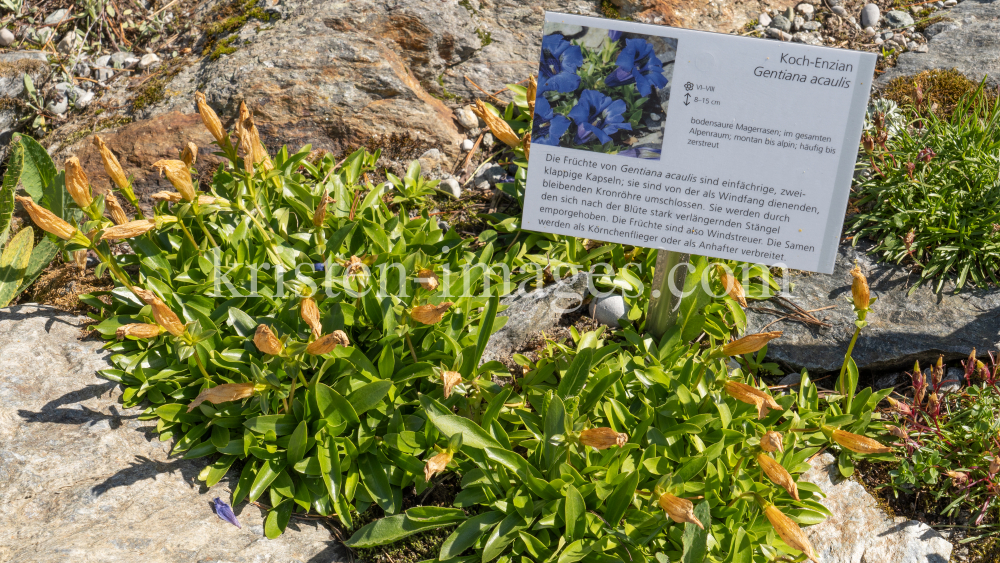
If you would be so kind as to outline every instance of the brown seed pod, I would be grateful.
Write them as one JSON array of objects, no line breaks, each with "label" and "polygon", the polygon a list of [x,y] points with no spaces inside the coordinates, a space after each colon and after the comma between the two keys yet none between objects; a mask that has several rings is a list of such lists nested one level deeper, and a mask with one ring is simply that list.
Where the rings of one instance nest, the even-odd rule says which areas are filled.
[{"label": "brown seed pod", "polygon": [[529,116],[534,116],[534,111],[537,93],[537,79],[535,75],[531,74],[528,80],[528,84],[526,94],[526,98],[529,108]]},{"label": "brown seed pod", "polygon": [[69,240],[79,231],[71,225],[48,210],[38,205],[29,197],[16,196],[16,200],[21,203],[33,221],[39,228],[56,236],[64,240]]},{"label": "brown seed pod", "polygon": [[346,338],[341,338],[343,331],[336,331],[333,333],[323,335],[308,345],[306,349],[306,353],[313,355],[322,355],[328,353],[343,343]]},{"label": "brown seed pod", "polygon": [[265,172],[273,169],[273,165],[262,143],[252,115],[245,102],[241,102],[235,129],[236,134],[240,141],[240,145],[244,153],[244,164],[248,173],[253,173],[253,166],[258,165]]},{"label": "brown seed pod", "polygon": [[444,313],[454,304],[451,302],[445,302],[438,305],[422,305],[411,308],[410,317],[423,324],[429,325],[438,323],[442,320]]},{"label": "brown seed pod", "polygon": [[151,306],[152,312],[157,323],[173,335],[178,336],[182,335],[185,331],[184,325],[176,314],[160,299],[150,291],[137,288],[134,290],[145,302]]},{"label": "brown seed pod", "polygon": [[129,222],[129,218],[128,218],[115,195],[112,193],[108,193],[105,197],[105,206],[111,218],[116,225],[122,225]]},{"label": "brown seed pod", "polygon": [[723,346],[721,351],[724,356],[734,356],[757,352],[763,348],[769,341],[782,336],[783,331],[772,331],[752,334],[733,341]]},{"label": "brown seed pod", "polygon": [[757,455],[757,460],[763,471],[771,481],[785,489],[796,501],[800,500],[795,481],[785,468],[766,453],[762,453]]},{"label": "brown seed pod", "polygon": [[752,404],[758,407],[758,419],[764,418],[767,414],[769,410],[782,410],[782,408],[770,395],[759,390],[749,385],[733,380],[727,380],[724,385],[724,391],[737,400],[748,404]]},{"label": "brown seed pod", "polygon": [[116,337],[119,341],[123,340],[127,337],[132,337],[138,339],[154,338],[160,334],[162,329],[159,325],[143,323],[134,323],[121,326],[116,330]]},{"label": "brown seed pod", "polygon": [[492,113],[480,99],[475,99],[475,107],[471,109],[478,117],[484,121],[494,136],[499,140],[512,148],[516,148],[521,142],[511,127],[500,117]]},{"label": "brown seed pod", "polygon": [[439,285],[439,279],[433,270],[427,269],[422,269],[416,273],[416,281],[425,289],[429,291],[434,291]]},{"label": "brown seed pod", "polygon": [[196,92],[195,96],[197,107],[203,123],[219,144],[224,145],[229,143],[228,137],[217,115],[207,103],[206,98],[201,92]]},{"label": "brown seed pod", "polygon": [[325,191],[313,215],[313,224],[317,227],[321,227],[325,221],[325,216],[326,218],[328,204],[333,201]]},{"label": "brown seed pod", "polygon": [[452,389],[463,381],[461,373],[454,371],[442,371],[442,379],[444,387],[443,394],[445,399],[449,398],[452,392]]},{"label": "brown seed pod", "polygon": [[306,297],[301,300],[300,307],[300,313],[301,317],[307,324],[310,328],[314,338],[319,338],[322,331],[322,324],[320,320],[320,314],[316,303],[312,298]]},{"label": "brown seed pod", "polygon": [[283,350],[283,346],[279,339],[274,334],[268,326],[264,324],[260,324],[257,328],[253,339],[256,346],[262,353],[270,355],[279,355]]},{"label": "brown seed pod", "polygon": [[151,165],[158,170],[161,174],[165,174],[167,178],[178,192],[180,193],[183,199],[190,202],[194,200],[196,193],[188,166],[183,161],[163,159],[156,162]]},{"label": "brown seed pod", "polygon": [[583,430],[580,434],[579,438],[581,445],[592,447],[598,450],[603,450],[615,446],[624,446],[628,441],[628,435],[625,433],[618,433],[614,429],[606,427],[600,427]]},{"label": "brown seed pod", "polygon": [[198,146],[191,142],[188,142],[185,146],[181,153],[180,158],[189,168],[196,164],[198,152]]},{"label": "brown seed pod", "polygon": [[104,240],[120,240],[135,237],[144,234],[152,229],[156,226],[156,221],[152,219],[141,219],[113,226],[105,230],[101,238]]},{"label": "brown seed pod", "polygon": [[65,161],[65,189],[77,204],[80,208],[88,208],[93,202],[89,180],[83,170],[77,157],[71,157]]},{"label": "brown seed pod", "polygon": [[868,309],[870,301],[870,292],[867,280],[857,264],[850,272],[853,278],[852,285],[852,296],[855,307],[860,310]]},{"label": "brown seed pod", "polygon": [[222,384],[202,391],[188,406],[187,412],[190,412],[202,403],[207,401],[214,404],[218,404],[243,399],[252,396],[255,388],[255,383],[242,383],[238,384]]},{"label": "brown seed pod", "polygon": [[724,289],[728,295],[739,303],[743,309],[747,307],[744,288],[737,278],[731,275],[725,266],[717,263],[716,269]]},{"label": "brown seed pod", "polygon": [[[172,203],[176,203],[182,200],[183,196],[177,192],[160,191],[153,194],[150,197],[156,201],[166,201]],[[202,195],[198,195],[198,201],[200,205],[209,205],[217,202],[218,201],[226,201],[212,196]]]},{"label": "brown seed pod", "polygon": [[105,172],[119,189],[127,190],[129,187],[129,183],[125,173],[116,157],[99,136],[95,135],[93,142],[100,152]]},{"label": "brown seed pod", "polygon": [[693,503],[685,499],[680,498],[668,493],[662,493],[659,498],[659,505],[675,523],[691,522],[704,530],[704,525],[700,522],[694,514],[693,507]]},{"label": "brown seed pod", "polygon": [[815,563],[819,563],[815,550],[805,533],[797,524],[772,505],[768,505],[764,511],[765,516],[771,524],[780,538],[789,546],[800,551],[806,555],[808,559]]},{"label": "brown seed pod", "polygon": [[424,470],[425,474],[425,481],[429,481],[434,475],[444,471],[452,459],[453,458],[453,454],[446,451],[444,452],[439,452],[426,462]]},{"label": "brown seed pod", "polygon": [[841,430],[836,428],[832,434],[833,440],[842,446],[857,453],[865,454],[890,453],[892,449],[873,439]]},{"label": "brown seed pod", "polygon": [[768,431],[760,438],[760,445],[763,450],[767,452],[775,452],[773,451],[783,452],[783,437],[781,433],[776,431]]}]

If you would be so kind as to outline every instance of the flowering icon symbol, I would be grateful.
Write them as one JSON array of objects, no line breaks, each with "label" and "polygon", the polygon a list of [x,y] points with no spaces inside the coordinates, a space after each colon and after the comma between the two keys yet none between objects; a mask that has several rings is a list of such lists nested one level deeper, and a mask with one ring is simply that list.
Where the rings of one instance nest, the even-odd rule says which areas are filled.
[{"label": "flowering icon symbol", "polygon": [[686,91],[692,91],[694,88],[694,84],[691,82],[689,81],[685,83],[684,87]]}]

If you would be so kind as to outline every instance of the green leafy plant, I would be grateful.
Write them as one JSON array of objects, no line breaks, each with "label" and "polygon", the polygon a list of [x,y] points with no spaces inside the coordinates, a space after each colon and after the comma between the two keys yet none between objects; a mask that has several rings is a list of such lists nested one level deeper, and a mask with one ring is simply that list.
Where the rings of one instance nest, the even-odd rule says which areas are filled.
[{"label": "green leafy plant", "polygon": [[882,123],[875,134],[865,136],[865,147],[869,155],[866,177],[855,186],[855,204],[861,211],[846,221],[856,243],[865,236],[876,242],[871,251],[892,262],[910,262],[920,268],[920,284],[934,282],[938,292],[947,278],[954,276],[957,290],[969,283],[979,286],[1000,282],[995,273],[1000,265],[1000,214],[993,204],[1000,196],[1000,100],[985,96],[983,83],[973,95],[965,97],[947,120],[940,119],[934,112],[921,113],[922,99],[908,110],[912,124],[890,139]]},{"label": "green leafy plant", "polygon": [[435,194],[435,187],[441,182],[437,180],[429,180],[422,176],[419,161],[413,161],[402,179],[390,173],[386,174],[387,179],[393,188],[395,194],[392,198],[392,202],[399,205],[404,211],[426,207],[429,197]]}]

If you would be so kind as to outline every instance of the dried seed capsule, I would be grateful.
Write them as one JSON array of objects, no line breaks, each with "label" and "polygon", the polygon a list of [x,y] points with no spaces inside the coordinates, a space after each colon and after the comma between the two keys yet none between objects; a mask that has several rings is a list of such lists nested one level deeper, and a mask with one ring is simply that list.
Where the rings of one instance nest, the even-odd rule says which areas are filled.
[{"label": "dried seed capsule", "polygon": [[533,116],[536,99],[537,87],[537,77],[532,73],[529,77],[529,81],[526,93],[526,98],[529,108],[529,115]]},{"label": "dried seed capsule", "polygon": [[150,305],[155,319],[157,323],[173,335],[178,336],[184,334],[185,330],[184,325],[176,314],[160,299],[150,291],[136,288],[135,291],[146,303]]},{"label": "dried seed capsule", "polygon": [[800,551],[806,555],[808,559],[815,563],[819,563],[815,550],[808,538],[800,527],[793,521],[772,505],[767,505],[764,511],[765,516],[771,524],[780,538],[789,546]]},{"label": "dried seed capsule", "polygon": [[485,122],[492,133],[497,139],[506,144],[512,148],[516,148],[521,142],[511,127],[502,119],[498,116],[492,113],[480,99],[475,99],[475,106],[472,110],[477,116]]},{"label": "dried seed capsule", "polygon": [[174,187],[186,201],[193,201],[196,195],[189,168],[183,161],[177,160],[169,160],[165,159],[155,162],[152,166],[165,175]]},{"label": "dried seed capsule", "polygon": [[602,450],[615,446],[624,446],[628,441],[628,435],[624,433],[618,433],[614,429],[606,427],[600,427],[583,430],[580,434],[579,439],[581,444],[592,447],[598,450]]},{"label": "dried seed capsule", "polygon": [[886,397],[886,400],[889,404],[892,409],[904,415],[908,415],[912,414],[911,408],[907,405],[896,400],[891,397]]},{"label": "dried seed capsule", "polygon": [[129,222],[124,224],[116,225],[105,230],[101,238],[105,240],[120,240],[135,237],[144,234],[152,229],[156,226],[156,221],[151,219],[143,219]]},{"label": "dried seed capsule", "polygon": [[704,525],[700,522],[694,514],[693,507],[693,503],[685,499],[680,498],[668,493],[662,493],[659,498],[659,505],[675,523],[691,522],[704,530]]},{"label": "dried seed capsule", "polygon": [[724,391],[737,400],[745,403],[754,405],[758,407],[758,419],[764,418],[770,409],[777,410],[782,410],[782,408],[770,395],[759,390],[749,385],[733,380],[727,380],[724,385]]},{"label": "dried seed capsule", "polygon": [[439,285],[439,279],[432,269],[423,269],[416,273],[416,281],[425,289],[429,291],[435,290]]},{"label": "dried seed capsule", "polygon": [[424,305],[413,307],[410,313],[411,318],[423,324],[429,325],[438,323],[442,320],[444,313],[454,304],[451,302],[445,302],[438,305]]},{"label": "dried seed capsule", "polygon": [[838,429],[834,429],[832,433],[833,440],[840,445],[854,452],[864,454],[891,453],[892,449],[871,438],[855,434]]},{"label": "dried seed capsule", "polygon": [[191,412],[195,408],[205,401],[216,404],[238,400],[252,396],[255,388],[255,383],[241,383],[239,384],[222,384],[202,391],[188,406],[187,412]]},{"label": "dried seed capsule", "polygon": [[870,299],[870,292],[867,280],[857,264],[850,272],[853,278],[852,285],[852,296],[855,307],[859,310],[864,310],[869,307]]},{"label": "dried seed capsule", "polygon": [[105,206],[111,218],[116,225],[122,225],[129,222],[129,220],[118,200],[112,193],[108,193],[105,197]]},{"label": "dried seed capsule", "polygon": [[116,330],[116,337],[119,341],[123,340],[127,337],[132,337],[138,339],[142,339],[153,338],[159,335],[162,328],[158,325],[143,323],[134,323],[121,326]]},{"label": "dried seed capsule", "polygon": [[191,142],[188,142],[182,151],[181,156],[181,160],[190,168],[196,163],[198,152],[198,146]]},{"label": "dried seed capsule", "polygon": [[724,356],[734,356],[757,352],[770,341],[783,335],[783,331],[772,331],[753,334],[744,337],[733,341],[723,346],[721,351]]},{"label": "dried seed capsule", "polygon": [[783,437],[781,433],[776,431],[767,431],[761,438],[760,445],[763,450],[767,452],[772,452],[776,451],[783,452]]},{"label": "dried seed capsule", "polygon": [[727,268],[720,264],[716,264],[716,268],[724,289],[728,295],[739,303],[744,308],[748,307],[745,297],[745,291],[740,281],[730,274]]},{"label": "dried seed capsule", "polygon": [[270,355],[279,355],[283,350],[283,345],[267,325],[261,324],[257,328],[253,339],[256,346],[261,352]]},{"label": "dried seed capsule", "polygon": [[[151,198],[157,201],[166,201],[172,203],[176,203],[182,200],[183,196],[177,192],[172,192],[162,191],[151,194]],[[226,200],[205,195],[198,195],[198,201],[200,205],[208,205],[220,202],[226,202]]]},{"label": "dried seed capsule", "polygon": [[252,114],[244,102],[241,103],[236,124],[235,131],[245,155],[244,159],[245,167],[248,173],[253,173],[253,165],[259,165],[265,172],[273,169],[273,165],[260,139],[259,134],[254,122]]},{"label": "dried seed capsule", "polygon": [[434,475],[445,470],[447,466],[453,458],[453,453],[446,451],[442,452],[439,452],[426,462],[424,470],[425,474],[425,480],[429,482]]},{"label": "dried seed capsule", "polygon": [[64,240],[69,240],[74,239],[83,243],[89,242],[77,229],[45,208],[38,205],[29,197],[16,196],[16,200],[21,203],[35,224],[40,228]]},{"label": "dried seed capsule", "polygon": [[325,191],[313,215],[313,224],[317,227],[321,227],[325,221],[325,219],[327,212],[327,207],[330,202],[333,201]]},{"label": "dried seed capsule", "polygon": [[93,202],[89,181],[81,166],[77,157],[71,157],[65,161],[65,189],[77,204],[80,208],[88,208]]},{"label": "dried seed capsule", "polygon": [[205,126],[220,145],[228,144],[228,137],[225,132],[217,115],[207,103],[206,98],[200,91],[195,94],[196,102],[200,116]]},{"label": "dried seed capsule", "polygon": [[315,355],[322,355],[328,353],[341,344],[340,335],[335,334],[339,332],[342,334],[342,331],[334,331],[336,332],[321,336],[307,346],[306,351],[308,354]]},{"label": "dried seed capsule", "polygon": [[445,399],[449,398],[454,387],[462,382],[463,380],[461,373],[454,371],[442,371],[442,379],[444,387],[443,393]]},{"label": "dried seed capsule", "polygon": [[757,460],[762,469],[769,479],[786,490],[795,500],[800,500],[795,481],[785,468],[766,453],[762,453],[757,456]]},{"label": "dried seed capsule", "polygon": [[106,145],[100,137],[95,135],[93,143],[98,149],[101,155],[103,165],[106,173],[118,188],[127,191],[129,188],[129,183],[126,175],[116,157]]},{"label": "dried seed capsule", "polygon": [[312,298],[306,297],[301,300],[300,309],[301,318],[305,321],[310,328],[314,338],[319,338],[322,331],[322,325],[318,308],[316,303]]}]

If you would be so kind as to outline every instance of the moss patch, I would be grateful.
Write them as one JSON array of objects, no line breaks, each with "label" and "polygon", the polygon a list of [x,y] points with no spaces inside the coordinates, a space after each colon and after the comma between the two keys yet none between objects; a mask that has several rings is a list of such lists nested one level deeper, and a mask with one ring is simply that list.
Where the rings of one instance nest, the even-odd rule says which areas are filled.
[{"label": "moss patch", "polygon": [[[933,70],[925,71],[913,76],[895,78],[884,88],[882,95],[902,106],[916,105],[916,89],[918,85],[923,92],[924,100],[921,111],[924,115],[933,108],[934,114],[943,119],[949,119],[959,101],[964,97],[975,94],[979,87],[978,83],[971,80],[956,70]],[[992,100],[997,94],[991,91],[984,91],[983,95]]]},{"label": "moss patch", "polygon": [[618,7],[613,4],[611,0],[601,0],[600,5],[600,10],[603,15],[607,18],[614,19],[622,19]]},{"label": "moss patch", "polygon": [[206,18],[207,22],[200,27],[201,31],[206,34],[207,38],[202,54],[208,56],[215,60],[223,54],[235,52],[236,48],[230,46],[235,38],[223,38],[240,30],[251,19],[256,19],[266,23],[270,21],[270,17],[260,8],[256,6],[256,0],[234,0],[231,2],[218,5],[210,11]]},{"label": "moss patch", "polygon": [[216,60],[223,55],[230,54],[237,51],[237,48],[232,46],[232,43],[237,39],[237,35],[233,35],[219,41],[218,41],[215,48],[209,56],[212,61]]}]

